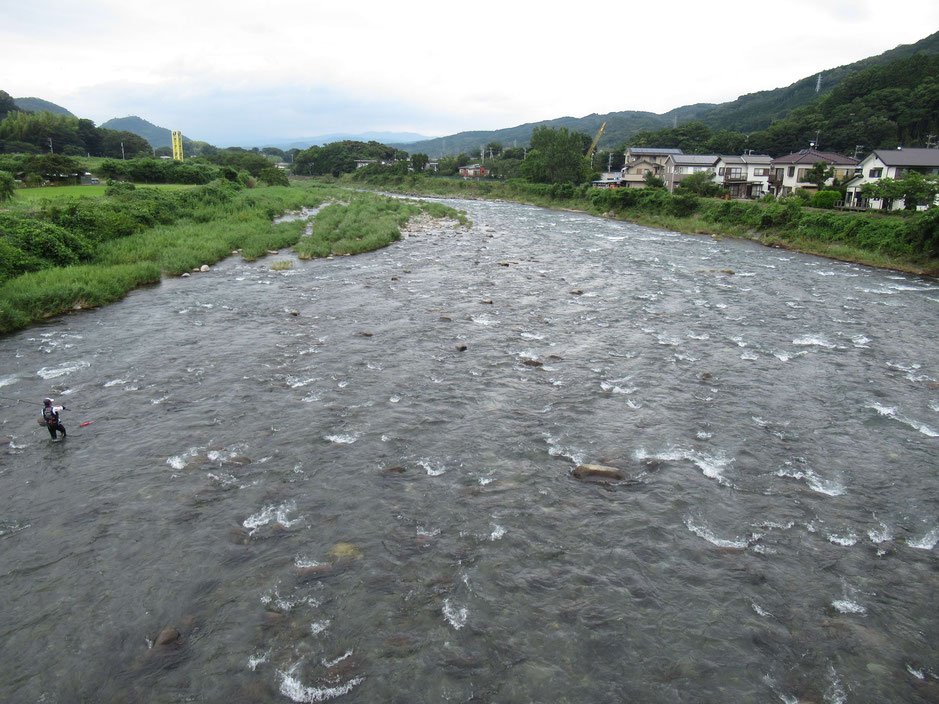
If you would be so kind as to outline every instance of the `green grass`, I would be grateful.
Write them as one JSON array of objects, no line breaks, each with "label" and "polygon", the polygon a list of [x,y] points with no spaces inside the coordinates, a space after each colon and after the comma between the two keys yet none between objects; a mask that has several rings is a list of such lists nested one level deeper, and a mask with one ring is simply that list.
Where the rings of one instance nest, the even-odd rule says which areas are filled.
[{"label": "green grass", "polygon": [[[66,186],[52,186],[15,189],[14,201],[19,200],[36,202],[48,199],[53,200],[67,199],[80,196],[97,197],[105,196],[106,187],[103,183],[99,185],[79,186],[74,185]],[[137,188],[151,188],[169,191],[179,190],[194,187],[190,185],[170,184],[138,184]]]},{"label": "green grass", "polygon": [[321,209],[314,221],[311,235],[301,239],[294,248],[301,260],[332,255],[351,255],[382,248],[401,238],[400,230],[411,218],[424,213],[434,218],[448,218],[456,220],[465,225],[470,225],[464,214],[438,203],[423,203],[385,197],[365,192],[351,192],[348,203],[334,203]]},{"label": "green grass", "polygon": [[[401,238],[400,228],[413,216],[426,213],[433,217],[448,217],[468,225],[464,214],[440,204],[423,204],[309,182],[290,186],[240,190],[230,185],[195,187],[174,197],[160,195],[156,206],[165,218],[148,220],[149,227],[113,231],[101,242],[93,236],[99,231],[89,225],[88,240],[98,242],[92,250],[70,259],[72,266],[58,266],[47,257],[41,270],[16,276],[0,284],[0,333],[15,330],[52,315],[102,305],[118,300],[135,287],[159,282],[162,275],[178,275],[231,256],[237,250],[244,259],[252,261],[294,244],[301,257],[353,254],[377,249]],[[63,197],[61,201],[39,207],[27,202],[12,203],[10,216],[47,226],[50,213],[70,213],[88,200]],[[301,239],[308,223],[300,220],[272,224],[275,215],[342,199],[349,202],[324,206],[315,220],[313,236]],[[108,197],[109,207],[121,213],[137,208],[151,199],[141,189]],[[53,244],[64,244],[76,220],[63,219],[65,226],[44,235]],[[288,262],[274,262],[273,269],[290,268]],[[11,241],[0,232],[0,242]],[[179,185],[162,190],[180,190]],[[96,187],[71,187],[92,190]]]}]

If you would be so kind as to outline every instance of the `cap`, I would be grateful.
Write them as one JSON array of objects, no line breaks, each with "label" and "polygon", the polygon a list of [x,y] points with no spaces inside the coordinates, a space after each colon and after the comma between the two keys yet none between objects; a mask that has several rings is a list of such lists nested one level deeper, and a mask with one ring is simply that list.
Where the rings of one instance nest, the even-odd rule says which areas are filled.
[{"label": "cap", "polygon": [[53,403],[53,399],[49,398],[44,398],[43,401],[45,405],[49,405]]}]

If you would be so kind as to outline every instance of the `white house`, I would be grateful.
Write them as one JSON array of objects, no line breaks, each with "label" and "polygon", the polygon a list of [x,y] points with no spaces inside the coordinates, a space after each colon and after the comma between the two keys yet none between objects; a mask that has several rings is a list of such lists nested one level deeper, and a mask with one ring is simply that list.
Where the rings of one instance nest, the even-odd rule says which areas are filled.
[{"label": "white house", "polygon": [[860,190],[866,184],[876,182],[883,178],[902,179],[910,172],[914,171],[929,175],[939,174],[939,149],[913,148],[900,148],[896,150],[876,150],[863,159],[858,166],[855,177],[847,184],[845,206],[860,208],[899,209],[904,207],[903,199],[898,199],[893,202],[861,198]]},{"label": "white house", "polygon": [[669,154],[666,158],[662,177],[669,192],[673,192],[680,181],[688,175],[702,171],[713,170],[719,158],[717,155],[680,154]]},{"label": "white house", "polygon": [[[805,149],[777,159],[773,159],[770,166],[769,183],[771,192],[778,196],[790,195],[797,187],[816,191],[817,186],[804,180],[808,171],[818,162],[823,162],[830,165],[834,168],[834,178],[841,180],[854,175],[854,171],[858,163],[856,159],[832,152],[824,152],[813,149]],[[833,179],[829,179],[826,185],[831,183]]]},{"label": "white house", "polygon": [[740,156],[730,155],[723,155],[719,156],[714,166],[715,173],[714,181],[728,189],[732,198],[742,198],[757,199],[769,192],[769,182],[772,157],[764,154],[745,154]]}]

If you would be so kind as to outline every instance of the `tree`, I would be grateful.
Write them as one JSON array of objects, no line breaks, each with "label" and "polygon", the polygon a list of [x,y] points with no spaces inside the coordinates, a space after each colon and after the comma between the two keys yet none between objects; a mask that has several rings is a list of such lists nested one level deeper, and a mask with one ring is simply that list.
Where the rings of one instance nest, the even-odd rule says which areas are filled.
[{"label": "tree", "polygon": [[531,142],[531,149],[522,165],[522,174],[531,182],[559,184],[568,183],[582,183],[588,176],[590,171],[588,162],[584,155],[584,137],[590,140],[589,136],[576,132],[571,132],[566,128],[553,129],[546,126],[538,126],[533,131]]},{"label": "tree", "polygon": [[485,154],[492,158],[496,158],[503,154],[503,145],[499,142],[494,141],[487,144],[485,148]]},{"label": "tree", "polygon": [[266,167],[260,171],[258,178],[271,186],[289,186],[289,180],[286,171],[275,167]]},{"label": "tree", "polygon": [[75,180],[83,169],[78,161],[66,156],[52,153],[48,154],[31,156],[23,162],[24,173],[35,175],[50,181],[65,180]]},{"label": "tree", "polygon": [[676,192],[683,193],[692,193],[706,197],[713,197],[722,194],[725,190],[717,183],[713,182],[714,170],[706,170],[695,172],[686,176],[680,181],[676,187]]},{"label": "tree", "polygon": [[825,183],[834,176],[834,169],[832,165],[826,162],[818,161],[813,164],[800,179],[801,182],[814,184],[819,191],[824,189]]},{"label": "tree", "polygon": [[925,176],[918,172],[911,171],[902,179],[884,178],[872,183],[864,184],[861,189],[861,195],[865,198],[871,198],[890,202],[900,199],[904,200],[904,210],[915,210],[918,205],[926,205],[932,208],[936,197],[939,193],[939,177],[933,176]]},{"label": "tree", "polygon": [[419,173],[423,171],[429,161],[428,155],[423,153],[416,153],[411,156],[411,163],[415,172]]},{"label": "tree", "polygon": [[20,110],[15,104],[14,100],[6,91],[0,90],[0,122],[4,119],[8,113]]},{"label": "tree", "polygon": [[11,173],[4,171],[0,171],[0,202],[2,202],[13,198],[15,185],[13,176]]},{"label": "tree", "polygon": [[652,171],[647,171],[644,175],[643,180],[646,188],[664,188],[665,184],[664,180],[660,177],[655,175]]}]

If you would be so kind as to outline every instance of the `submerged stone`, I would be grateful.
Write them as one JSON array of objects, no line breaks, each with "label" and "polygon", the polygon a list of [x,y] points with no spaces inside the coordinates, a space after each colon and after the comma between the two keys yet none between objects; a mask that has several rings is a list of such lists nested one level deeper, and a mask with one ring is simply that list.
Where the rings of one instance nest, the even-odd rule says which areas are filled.
[{"label": "submerged stone", "polygon": [[339,559],[358,559],[362,557],[362,553],[354,544],[345,542],[340,542],[335,544],[329,552],[332,557]]},{"label": "submerged stone", "polygon": [[159,646],[168,645],[177,641],[180,637],[180,632],[174,627],[166,627],[158,634],[154,641],[154,645]]}]

